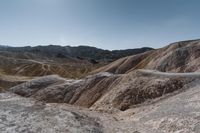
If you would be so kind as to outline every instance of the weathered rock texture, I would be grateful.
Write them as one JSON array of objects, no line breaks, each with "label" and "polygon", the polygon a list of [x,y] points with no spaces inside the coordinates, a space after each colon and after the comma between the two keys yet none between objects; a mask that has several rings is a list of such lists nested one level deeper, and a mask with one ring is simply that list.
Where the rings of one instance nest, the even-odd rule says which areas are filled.
[{"label": "weathered rock texture", "polygon": [[59,133],[89,133],[87,132],[94,133],[101,133],[103,132],[103,128],[101,124],[98,119],[99,118],[91,117],[80,111],[74,109],[74,110],[68,108],[64,105],[62,105],[46,104],[29,99],[20,97],[12,94],[6,93],[1,93],[0,96],[0,132],[3,133]]},{"label": "weathered rock texture", "polygon": [[[175,43],[163,48],[132,56],[120,59],[104,67],[92,72],[94,74],[78,80],[73,80],[65,79],[55,75],[40,77],[10,88],[8,90],[25,97],[34,99],[49,103],[39,107],[39,109],[44,108],[42,112],[34,119],[42,124],[38,127],[44,126],[44,130],[40,130],[43,132],[50,131],[47,130],[49,123],[41,123],[41,120],[39,116],[46,112],[46,109],[52,113],[54,112],[58,112],[58,114],[52,114],[57,118],[64,113],[65,117],[58,120],[53,118],[50,119],[50,124],[53,121],[59,122],[54,124],[55,126],[51,132],[60,132],[69,130],[71,132],[104,132],[113,133],[117,132],[134,133],[145,133],[149,132],[154,133],[180,133],[196,133],[200,132],[199,123],[200,102],[199,101],[200,95],[199,90],[200,82],[200,40],[194,40]],[[77,111],[84,107],[84,111],[78,112],[82,119],[78,119],[74,124],[74,115],[69,117],[63,109],[62,111],[52,108],[46,107],[46,105],[58,105],[58,109],[60,109],[60,105],[66,105],[66,103],[76,107]],[[12,99],[10,104],[3,102],[8,98],[4,98],[0,102],[0,106],[9,105],[7,111],[11,108],[14,101]],[[72,118],[73,122],[67,127],[65,129],[63,125],[57,125],[60,121],[69,123]],[[76,125],[78,120],[80,123],[84,120],[83,128]],[[3,131],[9,131],[8,125]],[[87,114],[86,117],[82,117],[83,112]],[[95,120],[92,118],[99,118],[99,123]],[[30,108],[34,111],[35,104]],[[35,132],[35,127],[29,129]],[[42,119],[46,120],[47,113]],[[24,108],[18,105],[17,109]],[[17,115],[12,113],[11,117]],[[0,112],[4,111],[0,107]],[[35,114],[35,112],[30,112],[30,114]],[[25,131],[29,130],[26,126]],[[27,117],[30,119],[32,115]]]},{"label": "weathered rock texture", "polygon": [[200,80],[195,80],[190,83],[185,86],[185,91],[180,93],[172,93],[169,95],[156,99],[152,103],[144,104],[134,108],[112,114],[103,113],[90,110],[83,108],[72,107],[66,104],[50,103],[48,104],[36,101],[32,99],[27,98],[23,98],[19,96],[13,94],[7,93],[0,93],[0,129],[1,133],[27,133],[25,132],[39,133],[37,132],[44,133],[48,132],[51,133],[63,133],[67,132],[72,133],[114,133],[118,132],[129,133],[177,133],[200,133],[200,118],[200,112],[199,114],[200,106],[200,100],[199,102],[200,94]]},{"label": "weathered rock texture", "polygon": [[[119,114],[120,118],[122,118],[124,123],[130,123],[124,125],[125,132],[133,131],[137,130],[140,133],[195,133],[199,133],[200,131],[200,112],[199,114],[200,108],[200,102],[199,100],[200,96],[199,91],[200,93],[200,81],[198,80],[193,82],[186,87],[187,89],[183,92],[176,95],[165,97],[167,98],[161,99],[157,99],[157,102],[154,103],[149,105],[137,107],[138,108],[130,109],[128,110]],[[135,130],[131,129],[132,126],[134,126]]]}]

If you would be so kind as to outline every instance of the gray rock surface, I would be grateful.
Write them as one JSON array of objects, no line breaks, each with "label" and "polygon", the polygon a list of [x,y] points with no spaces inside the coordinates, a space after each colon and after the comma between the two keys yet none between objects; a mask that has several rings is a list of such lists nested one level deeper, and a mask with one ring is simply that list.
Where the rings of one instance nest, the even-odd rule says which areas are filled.
[{"label": "gray rock surface", "polygon": [[125,120],[123,120],[126,124],[126,122],[130,123],[124,127],[133,125],[137,128],[139,132],[144,133],[150,132],[153,133],[199,133],[200,131],[200,100],[199,102],[200,96],[200,81],[198,80],[193,82],[189,85],[187,90],[181,93],[174,95],[175,96],[166,97],[163,99],[157,99],[157,102],[154,103],[149,105],[143,106],[128,110],[120,114],[120,117]]},{"label": "gray rock surface", "polygon": [[[10,88],[7,93],[0,93],[0,132],[7,133],[36,132],[40,132],[44,133],[49,132],[57,133],[64,132],[72,132],[79,133],[86,132],[124,133],[200,133],[200,86],[200,62],[200,40],[193,40],[175,43],[160,49],[133,56],[126,57],[119,60],[94,72],[94,74],[78,80],[73,80],[65,79],[55,75],[42,77],[37,78]],[[18,94],[27,98],[23,98],[10,92]],[[107,72],[112,72],[112,74]]]},{"label": "gray rock surface", "polygon": [[108,133],[176,133],[200,133],[200,119],[200,80],[196,80],[191,82],[185,86],[185,91],[171,93],[155,99],[150,102],[146,102],[137,106],[133,108],[128,109],[125,111],[120,111],[113,113],[108,113],[98,112],[94,110],[89,110],[85,108],[73,107],[69,105],[65,104],[51,103],[45,103],[37,101],[33,99],[28,98],[24,98],[14,94],[8,93],[0,93],[0,133],[25,133],[29,132],[36,133],[63,133],[67,132],[72,133],[99,133],[103,132]]},{"label": "gray rock surface", "polygon": [[23,98],[19,96],[13,94],[7,93],[0,93],[0,132],[3,133],[69,133],[99,133],[103,132],[102,125],[99,123],[98,118],[92,117],[90,117],[83,113],[77,110],[76,109],[72,110],[65,105],[53,104],[47,104],[33,100],[34,99]]}]

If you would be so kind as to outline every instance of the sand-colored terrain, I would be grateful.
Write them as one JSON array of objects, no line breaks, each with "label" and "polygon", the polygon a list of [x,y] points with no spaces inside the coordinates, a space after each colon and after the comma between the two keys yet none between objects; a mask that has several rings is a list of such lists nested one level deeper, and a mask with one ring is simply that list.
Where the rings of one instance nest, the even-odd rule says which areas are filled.
[{"label": "sand-colored terrain", "polygon": [[[74,133],[147,133],[200,133],[200,99],[200,61],[200,40],[193,40],[174,43],[163,48],[123,58],[102,67],[92,72],[88,76],[78,79],[67,79],[57,75],[53,75],[38,77],[26,81],[17,85],[4,89],[4,93],[0,93],[0,131],[3,133],[14,132],[19,133],[23,132],[44,133],[48,132],[53,133],[63,133],[67,132]],[[1,79],[7,80],[10,78],[5,76]],[[11,77],[14,81],[15,77]]]}]

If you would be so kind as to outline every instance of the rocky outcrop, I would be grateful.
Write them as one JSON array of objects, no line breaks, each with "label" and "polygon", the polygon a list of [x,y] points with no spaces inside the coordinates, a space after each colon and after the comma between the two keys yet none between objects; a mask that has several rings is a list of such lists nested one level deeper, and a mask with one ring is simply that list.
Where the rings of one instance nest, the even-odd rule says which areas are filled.
[{"label": "rocky outcrop", "polygon": [[70,108],[63,105],[46,104],[41,102],[35,101],[33,99],[23,98],[13,94],[5,93],[0,93],[0,132],[3,133],[28,133],[26,132],[35,133],[48,133],[46,132],[53,133],[89,133],[87,132],[94,133],[101,133],[104,131],[103,127],[100,122],[100,120],[96,117],[89,116],[85,113],[77,110],[75,109],[70,109]]}]

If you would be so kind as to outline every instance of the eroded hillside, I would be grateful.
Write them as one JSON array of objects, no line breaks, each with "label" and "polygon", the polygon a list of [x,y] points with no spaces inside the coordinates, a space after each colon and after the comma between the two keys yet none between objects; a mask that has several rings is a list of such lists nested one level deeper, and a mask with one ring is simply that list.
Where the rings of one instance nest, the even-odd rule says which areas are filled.
[{"label": "eroded hillside", "polygon": [[84,61],[76,59],[66,59],[68,58],[62,59],[57,58],[53,59],[49,58],[41,60],[34,59],[34,60],[30,58],[31,59],[21,59],[14,57],[10,57],[0,56],[0,69],[2,74],[20,76],[26,76],[31,77],[48,75],[55,74],[59,75],[66,78],[79,78],[85,75],[89,72],[96,68],[103,65],[104,64],[98,64],[94,65],[87,61]]},{"label": "eroded hillside", "polygon": [[[196,40],[192,41],[180,42],[169,45],[163,48],[128,57],[123,58],[116,61],[106,66],[96,70],[93,72],[102,71],[108,71],[88,76],[79,80],[66,80],[55,76],[51,76],[39,78],[14,87],[10,89],[12,92],[28,97],[33,97],[39,100],[50,102],[57,102],[66,103],[70,104],[89,108],[102,109],[117,108],[115,109],[125,110],[135,105],[140,104],[148,100],[153,99],[178,90],[182,90],[185,85],[200,77],[194,75],[190,76],[186,73],[174,74],[165,74],[156,71],[167,72],[197,72],[199,69],[199,62],[196,62],[195,65],[191,65],[194,61],[200,59],[198,49],[200,49],[200,40]],[[145,70],[140,70],[141,65],[143,69],[150,69],[149,71]],[[186,57],[182,56],[187,53]],[[152,69],[156,72],[150,71]]]},{"label": "eroded hillside", "polygon": [[90,73],[107,72],[108,72],[120,74],[126,73],[139,69],[147,69],[156,70],[164,72],[192,72],[199,71],[200,67],[200,40],[190,40],[192,41],[187,41],[177,42],[169,45],[163,48],[151,51],[136,55],[130,56],[123,58],[120,59],[110,64],[96,70]]},{"label": "eroded hillside", "polygon": [[[99,100],[95,107],[90,107],[90,109],[82,108],[77,103],[75,107],[62,103],[46,103],[43,101],[49,99],[44,99],[40,102],[33,100],[38,98],[33,96],[34,99],[24,98],[8,93],[0,93],[0,110],[1,114],[0,116],[1,124],[0,124],[2,132],[15,132],[20,133],[24,131],[37,132],[52,132],[63,133],[61,132],[78,133],[82,132],[89,133],[102,133],[100,132],[111,133],[121,132],[128,133],[171,133],[177,132],[190,133],[198,133],[199,131],[199,96],[200,85],[199,78],[200,74],[189,74],[175,74],[157,73],[149,71],[140,71],[144,75],[154,76],[157,78],[160,76],[163,78],[184,78],[180,82],[182,84],[167,84],[163,87],[169,92],[163,93],[162,85],[166,83],[161,81],[164,79],[157,79],[160,83],[151,82],[150,86],[153,86],[149,94],[145,93],[149,99],[150,94],[159,94],[160,89],[163,95],[159,98],[151,97],[152,99],[139,105],[128,108],[123,111],[117,109],[118,106],[113,106],[111,102],[113,98],[116,98],[114,91],[110,91],[114,94],[109,93],[104,100]],[[49,78],[46,82],[49,86],[49,91],[52,91],[50,96],[47,90],[47,94],[40,93],[41,95],[48,95],[54,99],[56,94],[62,98],[62,96],[64,88],[56,87],[57,86],[62,86],[63,80],[67,86],[75,81],[70,81],[66,82],[61,78],[54,76]],[[35,82],[23,84],[24,88],[20,90],[19,86],[13,89],[18,89],[18,91],[22,91],[24,96],[30,97],[35,94],[39,94],[36,92],[31,93],[38,87],[48,85],[35,80]],[[129,104],[129,102],[125,102],[132,97],[134,100],[134,88],[132,93],[125,93],[121,92],[120,94],[123,94],[122,100],[119,104],[120,106],[122,102]],[[145,95],[141,93],[140,98],[144,99]],[[188,80],[186,79],[193,76],[194,80]],[[81,99],[88,104],[88,100]],[[100,106],[102,110],[95,108]],[[107,99],[109,103],[104,103]],[[109,109],[104,107],[109,105]],[[53,92],[51,87],[55,88]],[[167,90],[166,88],[170,88],[172,90]],[[185,78],[187,82],[183,82]],[[38,91],[42,91],[41,87]],[[148,88],[144,91],[148,92]],[[135,103],[130,104],[135,106]],[[92,95],[91,92],[88,96]],[[123,100],[124,97],[127,100]],[[49,102],[55,102],[54,100]],[[52,82],[53,80],[57,82]]]},{"label": "eroded hillside", "polygon": [[4,47],[0,46],[0,74],[8,75],[21,76],[33,77],[38,76],[42,76],[56,74],[62,77],[75,79],[77,78],[81,78],[85,76],[90,72],[109,63],[109,62],[126,56],[145,52],[153,49],[149,48],[144,48],[124,50],[112,51],[100,49],[93,47],[84,46],[74,47],[66,46],[66,47],[50,45],[48,46],[24,47]]},{"label": "eroded hillside", "polygon": [[[44,127],[40,132],[46,132],[49,125],[55,120],[55,128],[52,128],[52,132],[102,132],[113,133],[117,132],[134,133],[145,133],[149,132],[156,133],[172,133],[176,132],[191,133],[196,133],[200,132],[199,123],[199,97],[200,75],[199,71],[200,61],[200,40],[191,41],[177,42],[163,48],[123,58],[116,61],[94,71],[88,76],[78,79],[68,79],[55,75],[38,77],[10,88],[6,92],[1,94],[0,105],[6,105],[8,111],[13,109],[13,100],[18,99],[23,99],[19,102],[16,102],[14,107],[23,104],[26,98],[31,103],[30,108],[31,110],[35,108],[35,101],[43,105],[38,107],[40,111],[36,116],[35,113],[25,109],[29,104],[27,103],[19,108],[18,111],[22,108],[25,113],[32,114],[25,119],[29,122],[31,115],[42,124],[31,128],[24,128],[34,132],[39,128]],[[41,122],[40,115],[47,111],[51,114],[55,111],[57,114],[51,115],[50,121]],[[60,127],[56,125],[61,121],[67,122],[63,125],[71,123],[71,126]],[[19,127],[21,117],[17,117],[16,122]],[[62,113],[66,114],[64,118],[57,119]],[[4,126],[4,132],[8,131],[8,126]],[[11,125],[14,131],[19,128]],[[77,115],[72,115],[68,112],[75,112]],[[14,93],[23,96],[24,98],[10,93]],[[48,118],[45,113],[42,119]],[[11,116],[8,116],[8,125]],[[10,95],[15,96],[12,100]],[[58,110],[61,106],[62,110]],[[1,113],[4,111],[0,109]]]}]

